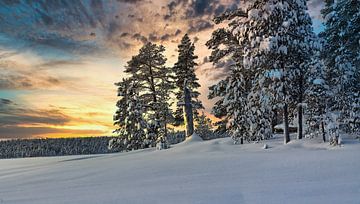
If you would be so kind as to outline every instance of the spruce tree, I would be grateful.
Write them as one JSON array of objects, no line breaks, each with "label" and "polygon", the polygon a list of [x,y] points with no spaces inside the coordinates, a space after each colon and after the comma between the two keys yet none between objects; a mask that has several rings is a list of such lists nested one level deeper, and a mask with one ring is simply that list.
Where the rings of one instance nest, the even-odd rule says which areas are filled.
[{"label": "spruce tree", "polygon": [[305,101],[307,105],[307,109],[306,110],[308,118],[308,125],[312,122],[318,124],[324,142],[326,141],[325,130],[325,126],[327,121],[328,115],[328,106],[330,98],[333,95],[329,88],[328,81],[326,80],[327,76],[327,70],[322,61],[314,60],[310,63],[310,67],[308,81],[308,87],[305,94]]},{"label": "spruce tree", "polygon": [[332,112],[338,112],[340,117],[345,123],[347,119],[353,119],[355,120],[360,117],[358,112],[352,108],[359,106],[360,88],[360,53],[360,4],[358,0],[325,0],[325,7],[322,11],[322,14],[325,20],[325,30],[320,34],[325,40],[324,50],[322,53],[322,57],[326,66],[330,71],[328,80],[332,90],[334,90],[336,98],[330,106]]},{"label": "spruce tree", "polygon": [[213,139],[214,135],[213,127],[211,119],[207,117],[204,113],[203,111],[202,113],[198,118],[197,123],[195,126],[195,132],[204,140],[206,140]]},{"label": "spruce tree", "polygon": [[[204,108],[201,102],[197,97],[201,94],[196,90],[201,86],[198,82],[198,78],[196,76],[195,72],[195,68],[198,64],[194,61],[199,57],[194,54],[195,46],[191,41],[187,34],[185,34],[181,41],[181,42],[178,46],[178,60],[175,64],[173,68],[175,76],[175,81],[177,90],[176,95],[177,101],[184,101],[184,83],[186,80],[187,86],[191,92],[193,111],[195,118],[198,114],[196,110]],[[183,112],[183,108],[179,106],[176,110],[175,115],[176,122],[175,125],[179,125],[183,123],[184,119]]]},{"label": "spruce tree", "polygon": [[114,84],[118,87],[117,92],[117,96],[120,97],[116,104],[117,109],[113,118],[114,122],[114,125],[120,127],[113,132],[119,134],[122,132],[123,128],[125,125],[125,120],[128,114],[127,110],[128,104],[128,89],[130,85],[130,80],[126,79],[124,79],[120,82]]},{"label": "spruce tree", "polygon": [[311,19],[307,12],[306,0],[275,0],[271,1],[261,0],[256,0],[249,4],[247,10],[248,17],[244,20],[235,32],[239,40],[239,44],[243,44],[245,48],[243,65],[248,69],[255,69],[256,71],[258,80],[256,81],[254,93],[259,96],[253,98],[273,105],[275,104],[282,109],[284,128],[284,143],[290,142],[289,131],[289,108],[295,104],[302,102],[303,96],[300,101],[294,99],[293,93],[303,95],[304,89],[299,82],[304,83],[303,79],[298,78],[303,77],[308,68],[307,64],[311,60],[312,50],[319,47],[312,29]]},{"label": "spruce tree", "polygon": [[119,133],[120,138],[117,142],[124,146],[125,150],[130,150],[143,148],[147,145],[146,138],[145,129],[147,128],[147,124],[143,117],[143,112],[145,109],[143,104],[139,97],[139,84],[130,78],[125,80],[124,78],[122,82],[115,84],[120,87],[118,89],[118,95],[122,98],[117,102],[118,109],[114,117],[115,123],[119,128],[115,132]]},{"label": "spruce tree", "polygon": [[174,122],[174,115],[172,110],[171,107],[173,104],[172,99],[171,97],[175,88],[175,85],[172,79],[173,79],[173,73],[169,72],[169,68],[165,68],[167,69],[162,69],[163,75],[162,73],[163,76],[159,85],[158,95],[159,99],[159,104],[158,102],[159,107],[156,109],[161,110],[159,113],[159,118],[161,122],[160,125],[160,135],[158,136],[162,136],[166,139],[168,135],[168,124],[170,124]]},{"label": "spruce tree", "polygon": [[[261,135],[265,136],[269,134],[268,127],[271,123],[272,110],[281,107],[283,115],[284,127],[284,143],[289,142],[289,108],[303,100],[295,100],[293,92],[304,94],[304,89],[298,81],[305,82],[301,78],[306,71],[308,62],[310,61],[313,49],[319,47],[312,29],[311,20],[307,12],[306,1],[286,0],[282,1],[278,0],[269,1],[265,0],[256,0],[248,3],[246,11],[239,10],[227,12],[215,19],[216,24],[227,20],[231,21],[227,29],[219,29],[213,33],[213,37],[207,44],[209,48],[213,49],[211,60],[215,62],[230,56],[237,68],[232,70],[230,78],[222,82],[216,87],[226,93],[215,94],[211,93],[210,97],[226,95],[218,107],[222,110],[230,108],[229,102],[233,103],[233,123],[240,127],[240,131],[246,134],[246,129],[250,129],[248,138],[257,138]],[[244,99],[239,103],[239,98]],[[238,114],[242,117],[234,117]],[[241,87],[241,83],[246,84]]]},{"label": "spruce tree", "polygon": [[[232,32],[240,26],[241,18],[248,15],[240,10],[226,12],[214,19],[217,24],[228,22],[228,26],[224,28],[220,28],[214,31],[211,38],[206,44],[208,48],[213,50],[209,60],[215,64],[227,61],[232,62],[228,76],[215,85],[211,87],[208,98],[211,99],[217,98],[218,99],[213,108],[213,114],[224,121],[229,122],[229,126],[228,130],[235,142],[241,140],[241,144],[244,139],[249,141],[263,139],[270,137],[270,133],[262,134],[259,133],[267,126],[262,126],[254,124],[266,116],[265,115],[257,114],[253,114],[251,110],[260,110],[259,103],[249,103],[250,97],[253,87],[253,81],[256,80],[256,70],[245,69],[243,65],[244,45],[239,44],[237,36]],[[260,111],[254,111],[257,113]]]}]

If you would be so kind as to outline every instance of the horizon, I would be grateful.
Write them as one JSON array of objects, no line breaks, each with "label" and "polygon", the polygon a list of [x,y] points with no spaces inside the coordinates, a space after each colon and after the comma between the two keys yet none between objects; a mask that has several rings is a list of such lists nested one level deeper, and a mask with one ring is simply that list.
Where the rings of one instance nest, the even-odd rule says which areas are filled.
[{"label": "horizon", "polygon": [[[56,2],[44,1],[40,2],[6,1],[0,2],[0,68],[0,140],[5,139],[105,136],[114,136],[113,115],[116,109],[117,96],[115,83],[124,78],[123,69],[125,65],[144,43],[151,42],[164,45],[166,49],[167,66],[173,66],[177,59],[177,46],[184,34],[188,33],[195,45],[195,54],[198,55],[196,73],[200,83],[200,99],[205,107],[204,113],[211,117],[212,100],[207,99],[208,88],[226,75],[226,62],[221,67],[212,65],[208,60],[210,53],[204,43],[210,39],[211,33],[216,27],[212,22],[213,17],[228,9],[241,8],[243,1],[220,0],[209,3],[205,0],[189,2],[178,0],[149,1],[145,0],[129,1],[125,0],[111,1],[75,1],[70,4],[65,1]],[[319,33],[322,29],[320,10],[323,5],[323,0],[310,0],[308,5],[315,32]]]}]

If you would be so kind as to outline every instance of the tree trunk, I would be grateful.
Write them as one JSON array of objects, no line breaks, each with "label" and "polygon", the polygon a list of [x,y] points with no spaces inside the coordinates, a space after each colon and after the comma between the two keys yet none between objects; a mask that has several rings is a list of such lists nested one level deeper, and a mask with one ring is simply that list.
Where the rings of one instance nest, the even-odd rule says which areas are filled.
[{"label": "tree trunk", "polygon": [[186,127],[186,137],[191,136],[194,132],[193,116],[193,112],[192,108],[191,99],[190,91],[185,85],[184,92],[184,99],[185,105],[184,103],[184,108],[185,118],[184,116],[185,122],[184,120]]},{"label": "tree trunk", "polygon": [[164,135],[166,139],[167,137],[167,121],[165,121],[164,128]]},{"label": "tree trunk", "polygon": [[284,133],[284,144],[286,144],[290,141],[289,130],[289,123],[288,119],[289,121],[288,114],[288,107],[287,103],[285,103],[283,109],[284,130],[283,129]]},{"label": "tree trunk", "polygon": [[275,132],[275,126],[277,125],[278,121],[277,120],[278,116],[278,112],[277,109],[274,109],[273,112],[272,125],[271,126],[273,135]]},{"label": "tree trunk", "polygon": [[243,144],[243,140],[244,140],[242,136],[240,139],[240,144]]},{"label": "tree trunk", "polygon": [[323,140],[323,142],[326,142],[325,129],[324,125],[324,121],[321,121],[321,129]]},{"label": "tree trunk", "polygon": [[302,139],[303,137],[303,108],[301,104],[299,105],[298,106],[298,139]]}]

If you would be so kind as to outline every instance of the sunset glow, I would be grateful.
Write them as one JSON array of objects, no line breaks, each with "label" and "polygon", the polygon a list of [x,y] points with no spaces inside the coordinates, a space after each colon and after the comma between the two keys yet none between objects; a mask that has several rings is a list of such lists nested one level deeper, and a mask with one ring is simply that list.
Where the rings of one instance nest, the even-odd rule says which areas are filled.
[{"label": "sunset glow", "polygon": [[[158,44],[162,44],[166,47],[167,65],[172,67],[177,58],[177,46],[182,36],[186,33],[195,41],[196,53],[199,57],[196,73],[202,86],[199,90],[201,94],[200,98],[205,106],[205,113],[214,119],[210,113],[213,102],[207,99],[208,87],[226,75],[226,70],[215,67],[208,61],[209,51],[205,45],[215,27],[212,22],[213,17],[220,12],[233,8],[242,6],[242,2],[230,0],[204,1],[200,4],[196,4],[192,1],[173,1],[169,0],[149,1],[140,1],[111,0],[107,1],[73,1],[71,5],[65,4],[55,4],[56,1],[39,1],[43,3],[32,3],[24,1],[0,1],[0,138],[62,137],[107,136],[113,135],[113,115],[116,109],[115,105],[117,99],[115,82],[122,80],[124,66],[145,42],[154,42]],[[315,23],[314,27],[317,32],[321,29],[321,20],[319,16],[321,1],[312,0],[309,4],[310,12]]]}]

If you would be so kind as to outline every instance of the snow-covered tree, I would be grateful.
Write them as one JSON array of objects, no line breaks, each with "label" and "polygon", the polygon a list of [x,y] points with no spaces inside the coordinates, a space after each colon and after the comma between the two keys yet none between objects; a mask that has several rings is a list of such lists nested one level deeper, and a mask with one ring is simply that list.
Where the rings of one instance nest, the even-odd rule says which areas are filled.
[{"label": "snow-covered tree", "polygon": [[[191,92],[193,110],[195,118],[198,114],[196,110],[204,108],[201,102],[197,97],[201,94],[196,90],[201,86],[198,82],[198,78],[196,76],[195,72],[195,68],[198,64],[194,61],[199,57],[194,54],[195,46],[191,41],[187,34],[185,34],[182,39],[180,44],[178,46],[178,60],[175,64],[173,68],[175,75],[175,80],[177,89],[176,96],[177,101],[182,101],[183,103],[184,97],[184,83],[186,80],[187,86]],[[184,120],[183,111],[182,107],[178,106],[175,113],[176,125],[182,124]]]},{"label": "snow-covered tree", "polygon": [[306,0],[255,0],[248,4],[247,13],[247,17],[235,31],[239,44],[244,46],[244,55],[243,64],[245,68],[249,69],[256,70],[257,78],[254,93],[260,95],[254,99],[266,102],[270,105],[276,104],[277,107],[281,107],[283,115],[284,131],[284,142],[286,143],[290,141],[288,126],[289,128],[289,106],[303,101],[295,100],[292,93],[296,93],[301,95],[305,92],[302,86],[304,73],[308,69],[307,65],[311,58],[313,49],[320,47],[316,40],[312,27],[311,19],[307,11]]},{"label": "snow-covered tree", "polygon": [[251,69],[246,69],[243,65],[244,46],[240,44],[236,36],[233,31],[239,27],[242,20],[240,18],[248,15],[240,10],[226,12],[215,18],[215,23],[220,24],[230,20],[227,27],[218,29],[213,32],[212,37],[207,43],[208,48],[213,50],[209,60],[215,64],[227,61],[232,62],[228,76],[217,84],[211,87],[210,86],[209,99],[218,98],[218,99],[213,108],[213,112],[216,117],[221,118],[225,121],[229,121],[229,131],[235,141],[242,140],[256,140],[268,138],[269,134],[263,135],[260,134],[262,127],[259,125],[254,124],[266,116],[265,115],[257,114],[253,114],[251,110],[257,110],[261,107],[254,107],[260,104],[250,103],[250,94],[253,88],[253,81],[256,80],[256,73]]},{"label": "snow-covered tree", "polygon": [[202,139],[207,140],[212,139],[214,134],[213,127],[211,119],[207,117],[204,113],[203,111],[202,114],[198,116],[197,124],[195,126],[195,131]]},{"label": "snow-covered tree", "polygon": [[332,112],[338,112],[341,119],[345,122],[345,120],[359,118],[359,113],[353,112],[353,107],[359,106],[360,84],[360,18],[360,4],[358,0],[325,0],[325,7],[322,11],[322,14],[325,20],[325,30],[320,35],[324,38],[325,42],[324,50],[322,54],[323,61],[330,71],[328,80],[332,90],[334,90],[336,98],[330,106]]},{"label": "snow-covered tree", "polygon": [[301,78],[306,71],[308,62],[311,60],[312,50],[319,47],[312,29],[311,19],[308,14],[305,0],[255,0],[248,2],[246,11],[238,10],[227,12],[215,19],[216,24],[230,19],[229,27],[225,29],[219,29],[214,32],[212,38],[207,44],[209,48],[214,50],[210,59],[215,63],[229,56],[234,62],[235,66],[228,79],[221,81],[217,86],[210,88],[218,92],[210,91],[210,98],[218,96],[223,97],[218,102],[216,108],[223,111],[230,111],[233,116],[232,121],[241,133],[247,134],[249,128],[252,136],[246,136],[250,138],[266,138],[271,125],[272,110],[280,107],[283,114],[284,124],[284,142],[286,143],[290,140],[288,128],[289,124],[289,107],[303,101],[294,98],[295,93],[305,93],[299,81],[304,84],[305,80]]},{"label": "snow-covered tree", "polygon": [[166,60],[164,53],[165,49],[163,45],[157,46],[156,44],[148,43],[141,48],[138,55],[132,57],[132,58],[128,63],[126,67],[125,72],[129,74],[132,80],[139,84],[138,88],[139,92],[139,101],[141,101],[145,108],[144,113],[144,117],[148,124],[147,131],[147,138],[150,142],[151,146],[154,146],[156,141],[159,136],[159,132],[165,132],[167,121],[171,114],[169,101],[167,100],[171,89],[174,87],[170,78],[172,70],[165,66]]},{"label": "snow-covered tree", "polygon": [[173,79],[172,73],[167,70],[169,69],[163,69],[162,72],[164,72],[159,87],[158,92],[159,102],[157,103],[159,107],[155,108],[161,111],[159,111],[160,129],[159,136],[162,136],[162,138],[166,139],[168,135],[168,124],[169,124],[173,123],[174,119],[174,115],[172,110],[171,107],[173,103],[171,99],[171,93],[172,95],[174,88],[175,90],[175,85],[172,79]]},{"label": "snow-covered tree", "polygon": [[118,126],[119,128],[114,131],[116,133],[120,133],[125,125],[125,119],[127,118],[128,114],[127,110],[128,106],[128,89],[130,85],[130,80],[126,79],[124,79],[120,82],[114,84],[118,87],[117,92],[117,96],[121,98],[116,102],[117,109],[113,117],[114,123],[114,125]]},{"label": "snow-covered tree", "polygon": [[332,92],[330,91],[328,83],[326,79],[327,74],[327,70],[322,61],[315,60],[310,63],[310,67],[308,81],[308,87],[305,93],[305,101],[307,105],[306,111],[308,116],[307,121],[310,127],[313,122],[320,130],[324,142],[326,141],[325,130],[325,126],[327,122],[327,114],[329,101],[331,96],[332,96]]},{"label": "snow-covered tree", "polygon": [[123,145],[125,149],[129,150],[142,148],[149,144],[147,144],[145,131],[147,127],[147,123],[145,121],[143,117],[143,113],[145,109],[144,105],[140,99],[139,94],[139,84],[135,81],[130,78],[128,79],[123,79],[123,81],[116,84],[119,86],[118,91],[118,95],[122,97],[118,102],[118,109],[114,117],[115,121],[115,124],[119,125],[119,127],[116,131],[119,135],[120,139],[116,141]]}]

